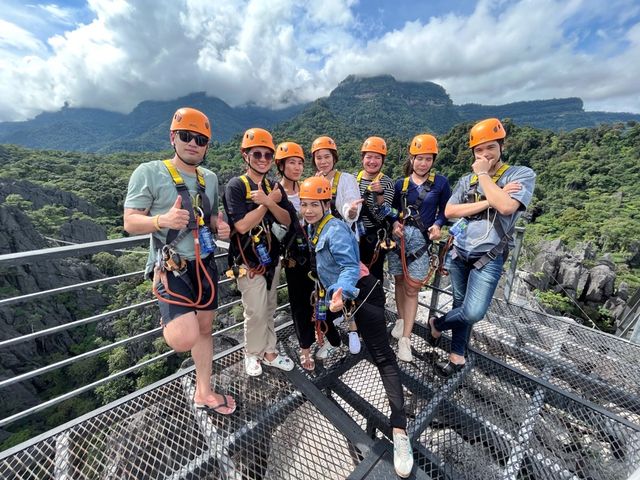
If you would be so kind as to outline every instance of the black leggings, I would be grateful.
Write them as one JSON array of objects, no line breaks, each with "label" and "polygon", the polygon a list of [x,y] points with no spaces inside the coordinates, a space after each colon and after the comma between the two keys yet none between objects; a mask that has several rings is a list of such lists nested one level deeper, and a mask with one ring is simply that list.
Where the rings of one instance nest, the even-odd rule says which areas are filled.
[{"label": "black leggings", "polygon": [[[309,348],[315,342],[315,326],[312,320],[313,309],[310,298],[315,286],[314,282],[308,277],[309,269],[308,264],[303,266],[297,264],[296,266],[284,269],[288,287],[288,293],[295,331],[301,348],[305,349]],[[327,339],[332,346],[339,346],[341,342],[340,336],[332,321],[332,317],[328,314],[326,324],[328,329],[325,335]],[[333,318],[337,318],[336,314]]]},{"label": "black leggings", "polygon": [[371,263],[375,250],[375,248],[378,242],[377,232],[378,228],[368,228],[364,236],[360,237],[359,246],[360,260],[368,267],[371,274],[381,282],[383,281],[383,268],[385,256],[387,251],[385,249],[379,248],[378,257],[375,262]]},{"label": "black leggings", "polygon": [[[374,361],[380,373],[391,409],[390,424],[392,428],[406,429],[407,422],[404,407],[404,396],[396,356],[391,347],[389,341],[384,314],[385,295],[380,281],[376,284],[376,278],[372,275],[368,275],[357,281],[357,287],[361,290],[355,304],[361,305],[355,316],[355,321],[361,336]],[[366,303],[360,303],[366,298]]]}]

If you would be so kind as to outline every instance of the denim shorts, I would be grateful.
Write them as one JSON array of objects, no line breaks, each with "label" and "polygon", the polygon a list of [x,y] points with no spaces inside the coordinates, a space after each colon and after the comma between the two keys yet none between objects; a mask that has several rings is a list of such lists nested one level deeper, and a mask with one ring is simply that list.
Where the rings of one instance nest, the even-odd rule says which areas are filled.
[{"label": "denim shorts", "polygon": [[[405,251],[410,254],[416,252],[422,248],[426,243],[424,236],[417,227],[410,225],[405,225],[404,229],[405,247]],[[429,267],[429,254],[426,250],[419,258],[407,263],[408,271],[410,276],[415,279],[423,279],[427,274]],[[403,275],[402,265],[400,259],[400,243],[398,240],[398,248],[389,252],[387,256],[389,273],[395,276]]]}]

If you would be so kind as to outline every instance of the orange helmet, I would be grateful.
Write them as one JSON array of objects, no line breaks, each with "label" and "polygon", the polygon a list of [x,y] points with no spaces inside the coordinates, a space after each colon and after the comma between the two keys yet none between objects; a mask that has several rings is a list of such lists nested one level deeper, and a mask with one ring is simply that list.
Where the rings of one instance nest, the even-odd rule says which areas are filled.
[{"label": "orange helmet", "polygon": [[433,135],[427,134],[419,134],[413,138],[409,147],[409,151],[410,155],[429,154],[437,154],[438,150],[437,139]]},{"label": "orange helmet", "polygon": [[313,176],[315,177],[310,177],[304,180],[300,186],[299,197],[300,199],[325,200],[331,200],[332,195],[330,182],[324,176]]},{"label": "orange helmet", "polygon": [[337,152],[337,147],[333,139],[327,136],[322,136],[315,139],[312,144],[311,149],[311,153],[312,155],[317,151],[321,149],[328,149]]},{"label": "orange helmet", "polygon": [[283,142],[278,145],[275,152],[275,161],[277,166],[280,167],[281,161],[287,158],[292,157],[298,157],[304,159],[304,153],[302,148],[299,144],[292,142]]},{"label": "orange helmet", "polygon": [[387,146],[385,140],[379,137],[372,136],[366,139],[361,148],[361,152],[373,152],[381,154],[381,155],[386,156],[387,152]]},{"label": "orange helmet", "polygon": [[250,128],[244,133],[241,145],[241,151],[254,147],[265,147],[275,151],[275,148],[271,134],[267,130],[260,128]]},{"label": "orange helmet", "polygon": [[490,118],[479,122],[473,126],[470,132],[469,147],[473,149],[476,145],[490,141],[504,139],[506,135],[505,129],[499,120],[495,118]]},{"label": "orange helmet", "polygon": [[206,115],[200,111],[189,107],[178,108],[174,115],[170,127],[170,131],[183,130],[192,131],[204,135],[210,139],[211,137],[211,130],[209,121]]}]

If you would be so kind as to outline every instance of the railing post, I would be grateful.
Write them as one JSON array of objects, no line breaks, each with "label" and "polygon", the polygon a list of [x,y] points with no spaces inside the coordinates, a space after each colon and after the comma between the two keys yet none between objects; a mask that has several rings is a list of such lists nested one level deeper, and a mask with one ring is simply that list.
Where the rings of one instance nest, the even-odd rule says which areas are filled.
[{"label": "railing post", "polygon": [[640,312],[639,314],[637,310],[635,314],[636,315],[635,319],[631,321],[630,325],[634,323],[635,323],[635,325],[634,329],[630,338],[630,341],[635,344],[639,344],[640,346]]},{"label": "railing post", "polygon": [[509,270],[507,272],[504,290],[504,298],[507,303],[510,303],[511,294],[513,289],[513,284],[515,280],[517,265],[519,257],[524,236],[525,228],[523,227],[515,227],[515,239],[514,237],[515,244],[514,249],[511,255]]}]

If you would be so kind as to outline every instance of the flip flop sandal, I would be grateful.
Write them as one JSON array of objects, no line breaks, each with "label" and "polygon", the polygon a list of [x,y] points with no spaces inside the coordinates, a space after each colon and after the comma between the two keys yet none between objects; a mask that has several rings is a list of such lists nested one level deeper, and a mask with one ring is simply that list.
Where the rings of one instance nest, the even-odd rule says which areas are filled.
[{"label": "flip flop sandal", "polygon": [[[304,369],[308,371],[314,371],[315,369],[315,361],[313,357],[310,352],[307,354],[300,354],[300,363],[303,368]],[[305,365],[308,361],[311,365],[311,368],[309,368],[305,367]]]},{"label": "flip flop sandal", "polygon": [[207,413],[215,413],[221,415],[230,415],[236,411],[237,405],[233,407],[231,411],[226,413],[219,410],[222,408],[232,408],[229,405],[228,399],[232,399],[232,397],[228,395],[223,395],[223,401],[219,404],[215,406],[211,406],[204,404],[193,402],[196,409],[204,411]]}]

